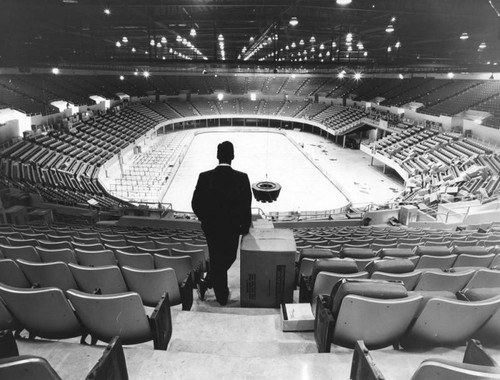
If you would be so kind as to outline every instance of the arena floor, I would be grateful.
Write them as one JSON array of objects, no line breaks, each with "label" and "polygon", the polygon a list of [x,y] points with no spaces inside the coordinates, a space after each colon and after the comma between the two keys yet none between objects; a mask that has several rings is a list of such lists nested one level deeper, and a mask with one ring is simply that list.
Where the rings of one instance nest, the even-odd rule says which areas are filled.
[{"label": "arena floor", "polygon": [[[251,182],[266,180],[278,182],[282,187],[278,201],[273,203],[259,203],[254,200],[252,206],[261,209],[265,212],[310,211],[337,209],[351,202],[355,205],[371,203],[383,203],[392,199],[404,188],[401,179],[382,174],[382,166],[370,166],[371,158],[360,151],[344,148],[325,138],[313,134],[297,131],[284,131],[287,136],[271,132],[266,128],[239,129],[233,130],[226,128],[213,128],[195,137],[182,161],[179,169],[162,201],[173,205],[174,210],[182,212],[191,212],[191,198],[199,173],[217,166],[216,151],[217,144],[226,140],[232,141],[235,147],[235,159],[232,166],[236,169],[248,173]],[[294,140],[298,145],[292,143],[286,136]]]}]

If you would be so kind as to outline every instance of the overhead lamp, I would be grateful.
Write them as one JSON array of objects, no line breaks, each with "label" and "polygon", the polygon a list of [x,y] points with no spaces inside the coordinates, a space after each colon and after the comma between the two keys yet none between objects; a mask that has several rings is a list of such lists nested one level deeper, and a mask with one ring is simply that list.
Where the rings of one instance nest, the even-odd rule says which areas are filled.
[{"label": "overhead lamp", "polygon": [[109,8],[105,8],[103,12],[104,12],[105,15],[110,15],[111,13],[110,9]]},{"label": "overhead lamp", "polygon": [[182,42],[182,37],[179,35],[177,35],[176,40],[176,42]]},{"label": "overhead lamp", "polygon": [[128,39],[125,35],[123,38],[122,36],[122,42],[125,43],[123,44],[128,43]]},{"label": "overhead lamp", "polygon": [[364,57],[367,57],[368,56],[368,52],[366,50],[363,54]]},{"label": "overhead lamp", "polygon": [[400,73],[399,75],[399,79],[402,79],[400,80],[404,79],[404,75]]},{"label": "overhead lamp", "polygon": [[363,44],[361,41],[358,41],[357,45],[356,45],[358,49],[358,50],[362,50],[364,49],[364,45]]},{"label": "overhead lamp", "polygon": [[285,50],[289,50],[290,49],[289,45],[286,45],[285,48]]},{"label": "overhead lamp", "polygon": [[396,46],[394,47],[399,49],[401,46],[401,45],[400,41],[397,41],[395,45]]},{"label": "overhead lamp", "polygon": [[397,17],[393,16],[390,21],[392,22],[390,23],[394,23],[396,20],[396,18]]},{"label": "overhead lamp", "polygon": [[335,48],[337,45],[335,41],[332,41],[332,48]]},{"label": "overhead lamp", "polygon": [[224,38],[222,34],[219,34],[218,39],[220,41],[224,41]]},{"label": "overhead lamp", "polygon": [[354,78],[357,82],[358,81],[361,79],[362,75],[361,73],[357,72],[354,74]]},{"label": "overhead lamp", "polygon": [[468,33],[465,32],[461,34],[460,37],[461,40],[467,40],[469,37]]},{"label": "overhead lamp", "polygon": [[330,51],[327,51],[325,55],[328,57],[330,56]]},{"label": "overhead lamp", "polygon": [[167,39],[164,35],[161,39],[161,43],[163,44],[167,44]]},{"label": "overhead lamp", "polygon": [[352,33],[348,33],[346,36],[346,40],[347,42],[351,42],[353,38],[353,37]]},{"label": "overhead lamp", "polygon": [[348,46],[347,51],[349,51],[349,52],[353,50],[352,47],[353,46]]},{"label": "overhead lamp", "polygon": [[60,72],[59,68],[55,67],[53,68],[52,69],[52,73],[55,75],[59,74]]},{"label": "overhead lamp", "polygon": [[394,32],[394,26],[391,24],[390,24],[386,27],[385,32],[390,33]]},{"label": "overhead lamp", "polygon": [[351,0],[336,0],[336,3],[339,5],[347,5],[351,3],[353,1]]},{"label": "overhead lamp", "polygon": [[150,75],[149,70],[148,72],[147,70],[143,72],[143,76],[146,78],[148,78]]},{"label": "overhead lamp", "polygon": [[387,48],[387,52],[391,52],[392,50],[391,46],[388,46]]},{"label": "overhead lamp", "polygon": [[119,48],[120,46],[121,48],[121,44],[118,40],[115,44],[115,46]]},{"label": "overhead lamp", "polygon": [[310,43],[314,43],[316,40],[314,36],[311,36],[311,37],[309,41]]},{"label": "overhead lamp", "polygon": [[136,51],[135,47],[132,47],[131,49],[132,53],[135,53]]},{"label": "overhead lamp", "polygon": [[124,76],[122,75],[120,75],[119,79],[123,81],[124,80]]},{"label": "overhead lamp", "polygon": [[325,48],[324,44],[322,44],[324,43],[320,44],[319,48],[320,50],[324,50]]},{"label": "overhead lamp", "polygon": [[296,48],[296,44],[297,43],[293,42],[292,41],[291,48]]},{"label": "overhead lamp", "polygon": [[151,39],[150,42],[150,46],[154,46],[153,47],[155,46],[155,42],[154,39]]},{"label": "overhead lamp", "polygon": [[289,24],[292,26],[297,26],[299,22],[298,21],[297,17],[294,16],[290,18]]},{"label": "overhead lamp", "polygon": [[454,73],[453,72],[449,72],[447,75],[448,79],[449,77],[450,79],[454,77]]},{"label": "overhead lamp", "polygon": [[340,79],[343,79],[346,73],[343,69],[342,71],[338,73],[337,77]]},{"label": "overhead lamp", "polygon": [[190,36],[192,37],[195,37],[197,34],[195,28],[191,28],[190,32]]},{"label": "overhead lamp", "polygon": [[304,44],[304,40],[302,39],[299,41],[299,45],[303,46]]},{"label": "overhead lamp", "polygon": [[249,39],[249,41],[250,43],[254,43],[255,40],[253,36],[252,35]]},{"label": "overhead lamp", "polygon": [[485,49],[487,46],[485,42],[481,42],[480,46],[479,44],[479,49]]},{"label": "overhead lamp", "polygon": [[161,48],[162,46],[161,42],[158,42],[156,45],[157,48]]}]

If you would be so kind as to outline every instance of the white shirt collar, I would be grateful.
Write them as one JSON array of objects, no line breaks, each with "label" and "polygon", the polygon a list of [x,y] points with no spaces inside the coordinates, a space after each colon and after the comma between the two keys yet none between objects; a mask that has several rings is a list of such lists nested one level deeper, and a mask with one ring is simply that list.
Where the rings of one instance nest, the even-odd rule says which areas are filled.
[{"label": "white shirt collar", "polygon": [[227,166],[231,167],[231,165],[226,163],[221,163],[217,166]]}]

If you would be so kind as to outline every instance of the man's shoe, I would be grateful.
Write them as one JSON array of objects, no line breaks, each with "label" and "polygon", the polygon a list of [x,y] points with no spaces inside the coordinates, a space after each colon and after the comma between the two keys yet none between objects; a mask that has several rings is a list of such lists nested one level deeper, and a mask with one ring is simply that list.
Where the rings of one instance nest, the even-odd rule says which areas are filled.
[{"label": "man's shoe", "polygon": [[208,288],[208,287],[204,279],[202,279],[198,282],[197,286],[197,290],[200,300],[203,301],[205,300],[205,295]]}]

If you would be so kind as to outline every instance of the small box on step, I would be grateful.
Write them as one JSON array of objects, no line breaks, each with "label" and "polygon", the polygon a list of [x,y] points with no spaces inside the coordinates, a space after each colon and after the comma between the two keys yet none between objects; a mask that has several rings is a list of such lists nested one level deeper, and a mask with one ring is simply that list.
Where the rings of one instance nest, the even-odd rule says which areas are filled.
[{"label": "small box on step", "polygon": [[281,304],[282,328],[283,331],[314,331],[314,322],[315,318],[312,312],[311,305],[310,303],[293,303],[289,304]]}]

